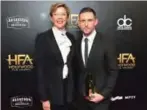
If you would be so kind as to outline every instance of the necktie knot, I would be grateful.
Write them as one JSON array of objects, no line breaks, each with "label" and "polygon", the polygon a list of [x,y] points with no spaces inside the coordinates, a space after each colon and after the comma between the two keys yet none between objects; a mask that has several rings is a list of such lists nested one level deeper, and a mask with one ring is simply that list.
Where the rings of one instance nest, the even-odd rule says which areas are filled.
[{"label": "necktie knot", "polygon": [[84,40],[86,44],[88,42],[88,38],[86,38]]}]

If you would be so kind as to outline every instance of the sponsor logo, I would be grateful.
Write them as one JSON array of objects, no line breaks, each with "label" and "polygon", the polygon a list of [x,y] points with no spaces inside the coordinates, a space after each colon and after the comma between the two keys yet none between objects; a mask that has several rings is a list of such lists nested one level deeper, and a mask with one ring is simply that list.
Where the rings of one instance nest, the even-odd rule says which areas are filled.
[{"label": "sponsor logo", "polygon": [[124,15],[124,18],[119,18],[117,21],[117,26],[118,24],[117,30],[132,30],[132,19],[126,17],[126,15]]},{"label": "sponsor logo", "polygon": [[18,29],[25,28],[29,28],[30,26],[29,18],[28,17],[14,16],[13,17],[9,17],[6,19],[7,23],[7,28],[13,28]]},{"label": "sponsor logo", "polygon": [[136,99],[136,96],[124,96],[124,98],[125,100]]},{"label": "sponsor logo", "polygon": [[123,96],[118,96],[114,97],[111,97],[111,101],[122,100],[123,100]]},{"label": "sponsor logo", "polygon": [[28,96],[13,96],[15,97],[11,97],[10,101],[11,103],[11,107],[16,107],[20,108],[29,107],[33,105],[33,101],[32,97]]},{"label": "sponsor logo", "polygon": [[136,96],[134,95],[130,96],[119,96],[111,97],[111,101],[113,102],[119,100],[132,100],[136,99]]}]

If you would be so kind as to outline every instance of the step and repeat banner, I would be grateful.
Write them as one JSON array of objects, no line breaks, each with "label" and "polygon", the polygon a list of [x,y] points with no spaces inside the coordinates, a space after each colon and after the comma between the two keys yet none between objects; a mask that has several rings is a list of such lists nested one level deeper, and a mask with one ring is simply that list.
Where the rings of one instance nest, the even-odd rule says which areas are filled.
[{"label": "step and repeat banner", "polygon": [[[71,13],[68,25],[68,30],[75,35],[75,38],[78,38],[78,34],[79,30],[77,24],[78,14],[81,8],[86,7],[92,7],[96,12],[99,20],[99,24],[96,29],[102,33],[115,38],[117,47],[117,58],[119,70],[119,74],[117,82],[111,100],[110,110],[147,110],[147,65],[146,67],[147,58],[147,2],[143,1],[142,2],[124,1],[63,1],[65,3],[70,7]],[[2,105],[2,110],[40,110],[41,108],[39,98],[37,93],[36,74],[34,70],[34,61],[33,57],[34,47],[35,38],[37,34],[46,30],[52,26],[49,15],[49,9],[52,4],[58,2],[48,1],[2,1],[1,4],[1,38],[2,42],[1,49],[2,78]]]}]

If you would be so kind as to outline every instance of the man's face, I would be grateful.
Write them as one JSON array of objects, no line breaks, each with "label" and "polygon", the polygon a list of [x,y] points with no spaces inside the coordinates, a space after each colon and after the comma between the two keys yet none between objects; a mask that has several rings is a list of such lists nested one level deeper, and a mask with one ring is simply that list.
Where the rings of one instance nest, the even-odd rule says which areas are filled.
[{"label": "man's face", "polygon": [[92,12],[84,12],[85,13],[81,13],[79,16],[79,22],[78,23],[80,28],[83,32],[85,36],[87,36],[91,34],[91,31],[92,33],[98,23],[98,20],[97,20]]},{"label": "man's face", "polygon": [[67,13],[65,9],[66,8],[61,7],[57,8],[55,12],[53,12],[51,19],[51,20],[53,23],[53,25],[59,29],[64,29],[66,24],[68,20],[68,18]]}]

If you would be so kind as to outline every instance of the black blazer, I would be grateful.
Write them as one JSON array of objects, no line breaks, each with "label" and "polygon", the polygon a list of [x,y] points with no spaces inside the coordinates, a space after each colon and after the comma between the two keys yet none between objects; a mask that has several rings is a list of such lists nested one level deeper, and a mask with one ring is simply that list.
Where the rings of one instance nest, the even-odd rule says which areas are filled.
[{"label": "black blazer", "polygon": [[[49,30],[44,32],[38,35],[37,35],[35,43],[35,62],[38,85],[38,89],[40,97],[40,100],[44,101],[49,100],[51,103],[59,105],[63,105],[64,103],[63,81],[62,76],[62,71],[64,64],[61,53],[54,37],[52,29]],[[67,32],[66,34],[70,40],[72,44],[73,45],[69,48],[71,49],[67,59],[67,63],[69,70],[68,78],[67,97],[67,102],[71,102],[73,97],[73,72],[71,64],[72,64],[74,49],[74,39],[73,35]]]},{"label": "black blazer", "polygon": [[81,46],[82,34],[80,34],[80,36],[77,42],[76,61],[76,63],[79,62],[79,66],[77,66],[77,71],[76,71],[78,74],[77,80],[78,78],[78,85],[77,83],[78,89],[78,91],[81,93],[79,94],[85,95],[85,79],[88,72],[92,73],[95,79],[96,87],[96,91],[102,95],[103,95],[105,99],[110,98],[111,94],[112,91],[115,85],[117,76],[118,74],[117,59],[116,55],[117,56],[115,51],[114,42],[107,37],[107,38],[103,36],[99,33],[97,32],[96,36],[93,42],[93,43],[88,59],[87,63],[87,67],[86,68],[83,62],[81,51]]}]

